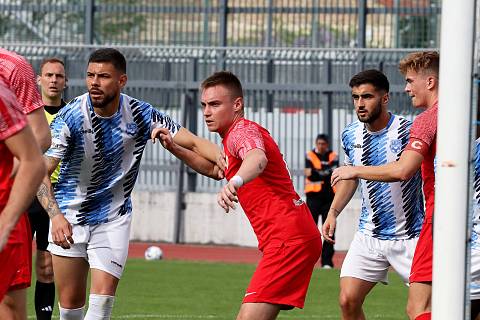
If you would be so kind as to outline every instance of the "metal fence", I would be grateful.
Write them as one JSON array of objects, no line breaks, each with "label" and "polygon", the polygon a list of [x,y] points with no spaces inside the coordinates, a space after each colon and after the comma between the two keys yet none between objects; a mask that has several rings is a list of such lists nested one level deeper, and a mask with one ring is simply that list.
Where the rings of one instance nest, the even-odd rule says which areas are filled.
[{"label": "metal fence", "polygon": [[[125,93],[148,102],[169,114],[192,131],[220,144],[219,137],[206,129],[200,109],[198,89],[200,81],[219,69],[228,69],[239,76],[244,85],[247,118],[256,121],[269,130],[282,151],[291,171],[297,191],[303,193],[303,178],[304,158],[306,151],[313,147],[314,139],[318,133],[324,132],[331,136],[331,147],[341,154],[339,142],[340,134],[345,125],[355,120],[348,81],[358,71],[368,68],[376,68],[384,71],[391,83],[391,97],[389,109],[394,113],[412,117],[414,112],[409,99],[403,92],[404,80],[397,70],[398,60],[406,54],[407,50],[363,50],[313,49],[233,48],[197,47],[188,48],[168,47],[117,47],[124,53],[128,62],[127,71],[129,78]],[[59,56],[65,60],[69,80],[66,95],[69,99],[86,91],[84,82],[87,58],[95,46],[35,46],[9,45],[5,47],[23,54],[36,68],[45,56]],[[178,185],[179,162],[158,145],[149,144],[145,151],[138,181],[137,188],[157,190],[174,190]],[[220,183],[186,171],[186,189],[200,191],[217,191]]]},{"label": "metal fence", "polygon": [[40,0],[0,0],[0,42],[18,41],[42,44],[94,44],[149,45],[292,47],[332,48],[336,47],[383,48],[404,48],[437,47],[439,42],[440,0],[161,0],[60,0],[56,1]]}]

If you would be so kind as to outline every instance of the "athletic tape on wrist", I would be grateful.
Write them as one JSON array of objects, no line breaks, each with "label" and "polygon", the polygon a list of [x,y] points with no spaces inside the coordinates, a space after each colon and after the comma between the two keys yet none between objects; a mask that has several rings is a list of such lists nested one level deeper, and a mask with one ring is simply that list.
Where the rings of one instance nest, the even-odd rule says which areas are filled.
[{"label": "athletic tape on wrist", "polygon": [[234,186],[238,188],[242,186],[244,183],[243,179],[238,175],[233,176],[230,180]]}]

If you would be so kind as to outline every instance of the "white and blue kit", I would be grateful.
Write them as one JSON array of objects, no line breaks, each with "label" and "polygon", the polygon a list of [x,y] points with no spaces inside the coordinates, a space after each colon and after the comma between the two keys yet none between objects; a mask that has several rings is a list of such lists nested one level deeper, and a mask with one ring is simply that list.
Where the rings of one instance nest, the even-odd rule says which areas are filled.
[{"label": "white and blue kit", "polygon": [[[86,253],[76,253],[72,249],[54,253],[69,256],[82,256],[89,260],[92,268],[90,251],[92,243],[97,242],[101,248],[101,239],[92,239],[94,230],[109,229],[108,224],[115,224],[117,231],[123,228],[122,234],[118,238],[122,242],[118,247],[124,247],[127,238],[125,250],[128,250],[128,240],[132,207],[130,196],[136,180],[143,151],[153,128],[161,127],[168,128],[173,138],[181,126],[165,114],[157,110],[149,104],[124,94],[120,95],[119,109],[114,115],[104,118],[95,113],[88,92],[74,99],[58,113],[51,125],[52,135],[52,147],[47,151],[46,156],[61,159],[61,167],[58,181],[55,188],[55,196],[61,211],[72,225],[75,244],[86,244]],[[49,250],[61,250],[59,246],[49,244]],[[121,253],[122,261],[112,260],[117,264],[123,266],[125,262]],[[112,238],[105,230],[97,233],[105,233],[102,238]]]},{"label": "white and blue kit", "polygon": [[[362,207],[360,215],[358,229],[342,267],[341,277],[350,276],[373,282],[387,282],[387,271],[391,264],[407,283],[411,262],[424,217],[424,207],[421,175],[419,170],[412,178],[406,181],[389,183],[359,179],[362,199]],[[385,128],[376,132],[369,131],[364,123],[356,121],[347,126],[342,133],[342,144],[345,154],[345,165],[362,166],[378,166],[397,161],[408,143],[410,128],[412,124],[409,120],[391,113],[389,121]],[[382,272],[372,272],[378,269]]]},{"label": "white and blue kit", "polygon": [[472,225],[471,240],[471,273],[470,296],[471,300],[475,300],[480,299],[480,138],[475,141],[474,164],[474,188]]},{"label": "white and blue kit", "polygon": [[[388,240],[408,239],[418,237],[420,233],[424,216],[424,207],[422,189],[422,183],[420,170],[411,179],[401,182],[387,183],[383,182],[360,180],[362,200],[362,209],[358,228],[360,232],[379,239]],[[363,123],[357,121],[346,127],[342,134],[342,146],[345,152],[345,164],[356,166],[378,166],[397,161],[408,142],[411,122],[401,116],[391,115],[389,122],[383,130],[376,132],[370,132]]]}]

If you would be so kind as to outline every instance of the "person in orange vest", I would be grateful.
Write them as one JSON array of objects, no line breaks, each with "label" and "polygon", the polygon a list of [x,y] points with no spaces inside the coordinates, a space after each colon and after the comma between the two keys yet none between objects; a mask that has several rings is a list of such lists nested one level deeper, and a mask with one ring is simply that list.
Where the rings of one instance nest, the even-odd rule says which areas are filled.
[{"label": "person in orange vest", "polygon": [[[329,149],[329,139],[327,135],[323,134],[319,134],[316,138],[315,143],[315,148],[306,153],[305,170],[305,186],[304,191],[306,195],[307,204],[312,214],[315,223],[318,224],[319,216],[322,215],[322,222],[326,219],[329,209],[334,197],[334,190],[330,183],[331,175],[333,171],[338,165],[338,158],[337,154]],[[333,268],[333,263],[334,248],[332,243],[324,241],[321,262],[323,268]]]}]

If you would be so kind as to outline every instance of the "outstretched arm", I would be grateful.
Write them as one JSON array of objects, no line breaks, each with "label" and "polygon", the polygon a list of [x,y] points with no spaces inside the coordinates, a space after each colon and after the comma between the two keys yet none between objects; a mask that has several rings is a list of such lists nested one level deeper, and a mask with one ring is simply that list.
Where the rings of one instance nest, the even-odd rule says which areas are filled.
[{"label": "outstretched arm", "polygon": [[51,232],[54,243],[66,249],[70,248],[70,243],[73,243],[72,232],[72,227],[61,212],[55,197],[52,185],[50,179],[51,175],[60,162],[59,158],[45,156],[45,160],[47,167],[48,174],[44,178],[37,192],[37,198],[42,206],[46,211],[52,222]]},{"label": "outstretched arm", "polygon": [[183,161],[190,167],[199,173],[217,180],[223,179],[224,175],[222,170],[214,163],[210,161],[198,154],[192,151],[177,144],[171,136],[169,130],[165,128],[157,128],[152,133],[152,140],[155,144],[155,139],[159,139],[164,148],[171,152],[175,156]]},{"label": "outstretched arm", "polygon": [[351,199],[356,191],[358,184],[357,178],[352,180],[343,180],[338,183],[336,188],[336,192],[328,213],[327,217],[322,227],[322,232],[325,239],[330,242],[334,243],[333,237],[336,227],[336,220],[337,218]]},{"label": "outstretched arm", "polygon": [[8,201],[0,215],[0,252],[6,243],[11,230],[13,229],[22,213],[25,211],[33,198],[42,178],[46,172],[39,147],[35,141],[34,136],[29,126],[27,126],[16,134],[3,141],[14,157],[18,159],[18,169],[11,191]]},{"label": "outstretched arm", "polygon": [[177,133],[173,138],[174,142],[185,148],[186,148],[200,155],[204,158],[210,161],[215,163],[223,170],[225,169],[226,165],[224,158],[221,153],[220,148],[215,144],[206,139],[199,137],[195,135],[185,128],[181,127]]},{"label": "outstretched arm", "polygon": [[256,148],[247,152],[238,171],[234,177],[225,185],[217,196],[217,203],[228,213],[230,208],[235,209],[234,202],[238,202],[237,191],[242,185],[258,177],[264,170],[268,162],[265,152],[261,149]]},{"label": "outstretched arm", "polygon": [[423,155],[415,151],[409,150],[405,150],[398,161],[379,166],[346,166],[340,167],[334,170],[331,181],[333,186],[342,180],[357,179],[362,179],[374,181],[392,182],[409,180],[420,168],[423,160]]}]

